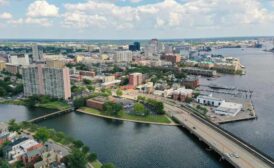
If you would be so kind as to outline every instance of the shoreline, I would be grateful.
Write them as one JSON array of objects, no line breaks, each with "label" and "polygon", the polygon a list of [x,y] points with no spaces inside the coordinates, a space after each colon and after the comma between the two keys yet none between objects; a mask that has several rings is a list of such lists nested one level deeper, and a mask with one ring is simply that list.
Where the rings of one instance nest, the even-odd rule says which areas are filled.
[{"label": "shoreline", "polygon": [[84,111],[85,110],[78,109],[74,111],[85,114],[94,116],[102,118],[112,119],[121,121],[125,121],[137,123],[148,124],[158,125],[169,126],[180,126],[180,125],[173,122],[174,123],[168,123],[152,122],[146,121],[134,120],[121,118],[109,116],[104,115],[100,114],[96,114]]}]

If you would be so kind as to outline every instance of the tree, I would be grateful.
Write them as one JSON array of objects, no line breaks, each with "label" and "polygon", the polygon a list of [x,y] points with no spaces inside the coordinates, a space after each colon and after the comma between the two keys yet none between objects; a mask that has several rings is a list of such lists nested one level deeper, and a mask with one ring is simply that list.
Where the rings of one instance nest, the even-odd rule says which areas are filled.
[{"label": "tree", "polygon": [[108,102],[104,103],[103,107],[104,113],[106,113],[107,115],[118,116],[122,114],[120,113],[123,109],[123,106],[120,104],[112,102]]},{"label": "tree", "polygon": [[91,85],[92,83],[92,81],[88,79],[83,79],[83,83],[87,85]]},{"label": "tree", "polygon": [[9,131],[14,132],[19,132],[21,129],[20,125],[16,123],[15,119],[11,119],[13,120],[10,120],[8,124],[10,125],[8,127]]},{"label": "tree", "polygon": [[87,157],[87,158],[89,162],[93,162],[96,161],[97,157],[96,153],[90,153]]},{"label": "tree", "polygon": [[82,97],[81,98],[75,99],[73,102],[73,104],[75,108],[79,108],[85,106],[86,104],[86,98]]},{"label": "tree", "polygon": [[101,168],[115,168],[115,166],[111,163],[105,163],[107,164],[103,164]]},{"label": "tree", "polygon": [[0,167],[3,168],[11,168],[11,167],[8,162],[3,160],[3,161],[0,162]]},{"label": "tree", "polygon": [[95,89],[95,87],[91,85],[87,85],[89,86],[86,86],[89,91],[94,91]]},{"label": "tree", "polygon": [[116,95],[120,97],[124,94],[123,93],[121,89],[117,89],[116,91]]},{"label": "tree", "polygon": [[142,116],[146,114],[147,114],[147,110],[144,106],[143,104],[139,103],[135,103],[134,106],[134,111],[136,115],[142,115]]},{"label": "tree", "polygon": [[2,87],[0,87],[0,97],[4,97],[6,94],[6,90]]},{"label": "tree", "polygon": [[77,141],[73,141],[73,143],[76,148],[80,148],[84,146],[83,142],[79,140],[75,140]]},{"label": "tree", "polygon": [[68,167],[71,168],[86,168],[86,166],[87,162],[88,162],[86,157],[85,154],[78,149],[73,149],[71,153],[68,157]]},{"label": "tree", "polygon": [[145,102],[146,98],[147,97],[142,96],[138,96],[137,99],[137,101],[141,102]]},{"label": "tree", "polygon": [[35,132],[34,138],[40,141],[45,142],[47,141],[50,135],[47,129],[45,128],[39,128],[36,133]]},{"label": "tree", "polygon": [[83,146],[82,148],[82,152],[86,154],[89,152],[89,147],[87,146]]}]

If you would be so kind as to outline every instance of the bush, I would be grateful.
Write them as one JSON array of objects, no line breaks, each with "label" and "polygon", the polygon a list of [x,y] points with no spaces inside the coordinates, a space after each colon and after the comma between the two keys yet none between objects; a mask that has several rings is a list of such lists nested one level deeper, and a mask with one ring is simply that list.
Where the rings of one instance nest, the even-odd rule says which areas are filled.
[{"label": "bush", "polygon": [[93,162],[97,160],[97,156],[96,153],[90,153],[87,157],[87,158],[89,162]]},{"label": "bush", "polygon": [[107,164],[103,164],[101,168],[115,168],[115,166],[111,163],[105,163]]},{"label": "bush", "polygon": [[76,148],[80,148],[84,146],[83,142],[79,140],[75,140],[77,141],[73,141],[73,143]]}]

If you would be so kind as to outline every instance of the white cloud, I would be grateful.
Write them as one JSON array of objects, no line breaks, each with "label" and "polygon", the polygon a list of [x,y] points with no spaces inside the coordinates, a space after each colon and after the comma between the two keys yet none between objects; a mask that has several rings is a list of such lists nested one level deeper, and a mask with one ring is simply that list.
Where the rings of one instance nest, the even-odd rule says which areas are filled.
[{"label": "white cloud", "polygon": [[18,18],[20,19],[14,19],[8,20],[8,23],[15,25],[23,24],[24,23],[24,19],[22,18]]},{"label": "white cloud", "polygon": [[4,5],[8,3],[8,0],[0,0],[0,6]]},{"label": "white cloud", "polygon": [[1,14],[0,15],[0,19],[4,19],[9,20],[7,19],[12,19],[12,14],[8,13],[9,12],[5,12]]},{"label": "white cloud", "polygon": [[[259,0],[248,0],[250,1],[242,0],[185,0],[181,3],[175,0],[167,0],[157,3],[134,7],[130,6],[120,6],[108,2],[115,2],[113,1],[98,1],[90,0],[86,2],[74,4],[73,3],[65,4],[66,11],[64,15],[64,20],[65,24],[73,25],[76,27],[87,27],[92,25],[88,18],[98,16],[105,19],[97,19],[97,25],[105,27],[110,27],[119,29],[121,28],[134,28],[138,29],[138,27],[147,28],[158,28],[162,26],[171,28],[182,27],[187,28],[208,27],[232,26],[246,24],[251,24],[266,23],[272,21],[274,17],[274,13],[265,9]],[[71,15],[76,15],[79,19],[71,19]]]},{"label": "white cloud", "polygon": [[29,17],[53,17],[58,16],[59,10],[60,9],[56,6],[52,4],[50,4],[45,0],[37,0],[29,5],[27,15]]},{"label": "white cloud", "polygon": [[24,22],[24,23],[31,24],[36,24],[47,27],[50,26],[51,26],[51,25],[50,21],[46,18],[33,18],[29,17],[25,19]]}]

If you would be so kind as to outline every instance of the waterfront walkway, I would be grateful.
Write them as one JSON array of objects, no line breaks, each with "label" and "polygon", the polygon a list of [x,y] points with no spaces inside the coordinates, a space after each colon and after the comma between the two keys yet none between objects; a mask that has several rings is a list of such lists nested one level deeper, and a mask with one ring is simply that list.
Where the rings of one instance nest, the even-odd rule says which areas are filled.
[{"label": "waterfront walkway", "polygon": [[147,121],[133,120],[121,118],[109,116],[98,114],[87,112],[83,110],[79,109],[78,109],[75,111],[82,113],[98,117],[117,120],[124,121],[126,121],[138,123],[147,124],[161,125],[170,126],[177,126],[180,124],[173,123],[175,122],[167,123],[151,122]]}]

